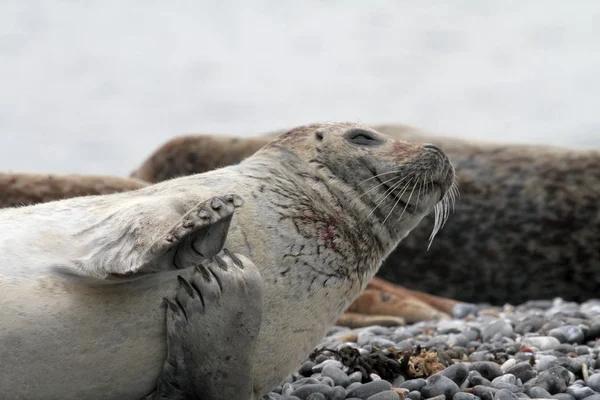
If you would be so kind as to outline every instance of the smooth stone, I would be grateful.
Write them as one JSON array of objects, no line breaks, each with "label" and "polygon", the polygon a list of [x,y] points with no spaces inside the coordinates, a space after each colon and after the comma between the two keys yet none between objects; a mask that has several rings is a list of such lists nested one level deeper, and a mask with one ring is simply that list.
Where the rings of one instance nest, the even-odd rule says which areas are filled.
[{"label": "smooth stone", "polygon": [[390,390],[386,390],[386,391],[381,392],[371,396],[366,399],[368,400],[400,400],[400,398],[399,394],[395,392]]},{"label": "smooth stone", "polygon": [[590,375],[587,382],[587,385],[595,391],[600,393],[600,373],[596,373],[591,375]]},{"label": "smooth stone", "polygon": [[494,358],[493,354],[491,354],[486,350],[482,350],[484,351],[476,351],[470,354],[469,356],[469,360],[473,362],[486,362]]},{"label": "smooth stone", "polygon": [[442,371],[436,374],[442,375],[454,381],[457,385],[461,385],[468,377],[469,371],[468,367],[462,363],[458,363],[451,365]]},{"label": "smooth stone", "polygon": [[566,389],[566,393],[570,394],[578,400],[580,400],[586,397],[588,397],[595,394],[596,392],[591,388],[590,387],[579,384],[572,384]]},{"label": "smooth stone", "polygon": [[535,386],[532,387],[528,389],[525,393],[529,395],[532,398],[536,398],[547,399],[552,397],[552,396],[548,391],[541,387]]},{"label": "smooth stone", "polygon": [[403,375],[399,375],[399,376],[395,378],[392,382],[392,387],[400,387],[400,385],[406,381],[405,377]]},{"label": "smooth stone", "polygon": [[299,379],[292,383],[292,385],[295,389],[296,388],[302,385],[311,384],[320,384],[320,382],[319,380],[314,378],[309,377],[307,378],[303,378]]},{"label": "smooth stone", "polygon": [[320,379],[320,381],[322,384],[326,384],[331,387],[332,387],[336,386],[332,378],[324,376]]},{"label": "smooth stone", "polygon": [[342,368],[342,365],[343,366],[341,362],[336,360],[328,359],[319,364],[315,365],[312,369],[312,373],[321,372],[327,366],[333,366],[337,368]]},{"label": "smooth stone", "polygon": [[379,337],[374,337],[376,338],[372,338],[369,342],[372,346],[374,346],[382,348],[391,348],[395,347],[395,342],[391,341],[391,340]]},{"label": "smooth stone", "polygon": [[475,370],[481,374],[481,376],[489,380],[492,380],[497,377],[502,375],[503,372],[498,364],[491,362],[475,362],[471,364],[471,370]]},{"label": "smooth stone", "polygon": [[310,395],[314,393],[321,393],[326,396],[330,394],[332,390],[330,386],[323,384],[309,384],[298,387],[291,394],[292,396],[296,396],[304,400]]},{"label": "smooth stone", "polygon": [[335,386],[332,390],[328,396],[329,400],[342,400],[346,398],[346,390],[341,386]]},{"label": "smooth stone", "polygon": [[416,378],[418,379],[414,379],[408,380],[402,383],[402,384],[398,387],[407,389],[410,391],[420,391],[422,387],[424,387],[427,383],[424,379],[420,378]]},{"label": "smooth stone", "polygon": [[479,397],[474,395],[470,393],[462,392],[458,392],[453,398],[453,400],[479,400]]},{"label": "smooth stone", "polygon": [[500,368],[501,368],[502,371],[506,373],[507,370],[517,364],[517,362],[513,357],[502,364]]},{"label": "smooth stone", "polygon": [[300,375],[307,377],[311,376],[313,372],[312,369],[315,365],[315,363],[311,361],[305,361],[300,367],[298,371]]},{"label": "smooth stone", "polygon": [[302,400],[299,397],[295,396],[289,396],[284,399],[286,400]]},{"label": "smooth stone", "polygon": [[560,327],[552,329],[547,334],[558,339],[562,343],[581,343],[585,340],[585,336],[583,331],[580,327],[572,325],[565,325]]},{"label": "smooth stone", "polygon": [[406,397],[407,397],[412,400],[420,400],[422,399],[422,395],[421,395],[420,391],[414,390],[415,391],[410,391]]},{"label": "smooth stone", "polygon": [[494,398],[496,400],[514,400],[519,398],[511,391],[507,389],[500,389],[495,393]]},{"label": "smooth stone", "polygon": [[346,387],[346,391],[348,392],[358,387],[362,386],[362,383],[360,382],[354,382],[352,383]]},{"label": "smooth stone", "polygon": [[594,394],[594,395],[587,397],[581,400],[600,400],[600,394]]},{"label": "smooth stone", "polygon": [[536,379],[527,383],[534,386],[541,387],[550,393],[550,395],[566,391],[568,382],[570,381],[569,371],[560,366],[556,366],[540,373]]},{"label": "smooth stone", "polygon": [[533,337],[534,336],[525,338],[521,341],[522,345],[535,347],[542,351],[549,350],[553,349],[561,343],[557,338],[550,336],[541,336]]},{"label": "smooth stone", "polygon": [[578,374],[581,372],[582,365],[583,365],[585,361],[581,359],[577,358],[563,357],[559,357],[557,360],[558,365],[565,367],[565,368],[573,373]]},{"label": "smooth stone", "polygon": [[290,396],[294,389],[293,385],[289,383],[285,383],[282,388],[281,394],[285,397]]},{"label": "smooth stone", "polygon": [[554,366],[558,365],[557,361],[558,357],[551,355],[539,355],[536,360],[536,362],[535,367],[538,372],[541,372],[546,370]]},{"label": "smooth stone", "polygon": [[454,381],[449,378],[445,376],[436,374],[431,376],[426,380],[427,384],[420,390],[422,395],[426,398],[438,396],[442,394],[451,399],[454,395],[460,391],[459,387]]},{"label": "smooth stone", "polygon": [[495,384],[493,382],[491,386],[499,390],[503,389],[511,391],[513,393],[521,392],[523,390],[514,384],[512,384],[505,382],[500,381]]},{"label": "smooth stone", "polygon": [[323,376],[328,377],[333,380],[334,386],[340,386],[345,387],[350,384],[350,380],[347,374],[345,373],[339,368],[333,365],[328,365],[323,368],[322,372]]},{"label": "smooth stone", "polygon": [[575,400],[575,398],[569,394],[567,393],[558,393],[554,395],[552,395],[553,400],[554,399],[561,400]]},{"label": "smooth stone", "polygon": [[452,316],[457,319],[463,319],[471,315],[476,316],[478,313],[478,308],[475,304],[467,303],[458,303],[451,308]]},{"label": "smooth stone", "polygon": [[516,381],[517,379],[515,375],[508,373],[503,375],[502,375],[493,379],[492,383],[492,387],[493,386],[498,383],[502,382],[503,383],[508,383],[514,385],[516,385]]},{"label": "smooth stone", "polygon": [[357,371],[355,372],[354,372],[349,375],[348,374],[349,381],[351,384],[357,382],[361,382],[362,380],[362,373],[358,371]]},{"label": "smooth stone", "polygon": [[475,375],[471,375],[469,378],[470,385],[473,387],[476,386],[482,386],[491,387],[491,381],[485,378],[479,374]]},{"label": "smooth stone", "polygon": [[308,400],[327,400],[327,398],[324,394],[320,393],[312,393],[305,399]]},{"label": "smooth stone", "polygon": [[391,388],[391,384],[387,381],[383,380],[376,380],[378,381],[369,382],[362,385],[351,390],[347,389],[347,397],[353,397],[366,398],[373,395],[383,391],[389,390]]},{"label": "smooth stone", "polygon": [[484,400],[493,400],[494,396],[497,391],[497,389],[480,385],[478,385],[473,387],[473,394],[477,396],[478,396]]},{"label": "smooth stone", "polygon": [[517,333],[522,334],[538,332],[544,324],[544,320],[543,317],[533,316],[535,317],[527,318],[521,322],[516,323],[514,330]]},{"label": "smooth stone", "polygon": [[513,333],[513,328],[511,324],[507,321],[503,319],[498,319],[488,324],[488,325],[483,328],[482,332],[483,340],[486,342],[497,339],[507,336],[511,336]]}]

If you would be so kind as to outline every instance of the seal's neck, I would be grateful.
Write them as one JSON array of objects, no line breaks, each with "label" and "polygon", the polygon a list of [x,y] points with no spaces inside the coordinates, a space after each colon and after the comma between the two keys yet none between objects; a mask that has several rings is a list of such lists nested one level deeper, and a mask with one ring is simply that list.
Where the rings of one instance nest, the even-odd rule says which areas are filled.
[{"label": "seal's neck", "polygon": [[367,207],[356,199],[358,194],[351,187],[322,169],[299,158],[296,154],[285,149],[277,148],[256,155],[244,161],[243,174],[256,180],[258,192],[268,191],[269,195],[264,198],[273,199],[281,220],[291,219],[296,230],[306,239],[310,237],[315,241],[314,246],[316,253],[323,253],[322,261],[330,257],[340,258],[340,263],[353,270],[344,272],[354,274],[359,281],[365,284],[375,273],[387,255],[394,249],[398,241],[393,241],[388,232],[373,218],[365,218],[369,213]]}]

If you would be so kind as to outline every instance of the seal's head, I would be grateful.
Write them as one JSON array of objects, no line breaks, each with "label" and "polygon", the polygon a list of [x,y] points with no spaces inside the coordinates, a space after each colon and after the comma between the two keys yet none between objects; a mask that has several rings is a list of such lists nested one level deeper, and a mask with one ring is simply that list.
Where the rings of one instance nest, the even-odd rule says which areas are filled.
[{"label": "seal's head", "polygon": [[361,214],[360,221],[365,224],[379,225],[378,231],[387,232],[388,239],[396,244],[410,232],[426,214],[435,209],[435,224],[431,240],[447,218],[450,203],[454,200],[456,193],[454,168],[442,150],[430,144],[416,144],[396,139],[357,123],[321,123],[298,127],[282,134],[263,148],[258,154],[273,151],[288,153],[290,162],[297,158],[315,170],[315,177],[322,176],[330,190],[345,202],[350,203]]}]

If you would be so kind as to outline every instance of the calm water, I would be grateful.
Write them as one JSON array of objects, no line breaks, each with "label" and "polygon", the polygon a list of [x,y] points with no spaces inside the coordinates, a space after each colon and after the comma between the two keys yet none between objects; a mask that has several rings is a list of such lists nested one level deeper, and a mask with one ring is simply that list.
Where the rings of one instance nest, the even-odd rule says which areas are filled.
[{"label": "calm water", "polygon": [[574,146],[600,146],[600,1],[527,0],[461,1],[338,0],[189,1],[165,2],[141,0],[117,1],[2,0],[0,8],[0,170],[127,174],[161,143],[178,134],[201,131],[244,135],[321,120],[354,120],[368,123],[405,122],[446,134],[520,142],[542,142]]}]

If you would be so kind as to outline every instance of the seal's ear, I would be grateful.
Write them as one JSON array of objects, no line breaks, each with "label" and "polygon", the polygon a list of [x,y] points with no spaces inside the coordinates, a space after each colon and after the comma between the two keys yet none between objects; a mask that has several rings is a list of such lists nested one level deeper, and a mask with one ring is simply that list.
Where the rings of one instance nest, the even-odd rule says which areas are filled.
[{"label": "seal's ear", "polygon": [[315,136],[318,141],[322,141],[324,137],[324,135],[322,131],[317,130],[315,133]]}]

